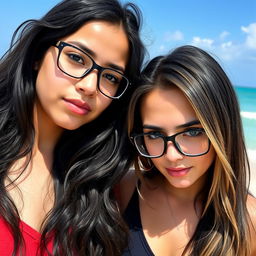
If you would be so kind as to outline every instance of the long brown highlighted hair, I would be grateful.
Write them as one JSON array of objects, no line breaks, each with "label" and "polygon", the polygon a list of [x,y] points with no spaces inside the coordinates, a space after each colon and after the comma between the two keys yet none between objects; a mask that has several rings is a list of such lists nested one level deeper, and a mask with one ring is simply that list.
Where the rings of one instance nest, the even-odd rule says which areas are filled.
[{"label": "long brown highlighted hair", "polygon": [[[246,206],[246,201],[248,192],[247,181],[248,183],[249,164],[246,151],[238,101],[230,80],[216,60],[206,52],[196,47],[190,46],[182,46],[165,56],[160,56],[153,59],[144,70],[142,85],[135,92],[129,105],[129,133],[138,131],[142,128],[141,123],[140,108],[143,97],[156,88],[169,88],[174,85],[181,90],[189,101],[206,132],[216,153],[216,159],[208,172],[209,177],[204,189],[203,212],[194,234],[184,250],[183,255],[189,252],[191,256],[244,256],[249,255],[250,249],[249,219]],[[138,155],[135,164],[138,168],[142,164],[146,169],[149,161]]]}]

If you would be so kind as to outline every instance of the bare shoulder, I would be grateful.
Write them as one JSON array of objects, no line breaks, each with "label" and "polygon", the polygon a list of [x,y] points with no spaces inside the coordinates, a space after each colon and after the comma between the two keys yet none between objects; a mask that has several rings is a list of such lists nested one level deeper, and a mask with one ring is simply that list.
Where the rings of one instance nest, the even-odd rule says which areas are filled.
[{"label": "bare shoulder", "polygon": [[136,187],[136,184],[138,179],[133,168],[132,167],[122,179],[120,183],[120,201],[119,203],[121,212],[124,212],[129,202]]},{"label": "bare shoulder", "polygon": [[250,195],[248,195],[247,202],[247,207],[250,218],[249,222],[251,235],[252,247],[252,254],[250,255],[255,256],[256,254],[256,245],[254,241],[256,240],[256,198]]}]

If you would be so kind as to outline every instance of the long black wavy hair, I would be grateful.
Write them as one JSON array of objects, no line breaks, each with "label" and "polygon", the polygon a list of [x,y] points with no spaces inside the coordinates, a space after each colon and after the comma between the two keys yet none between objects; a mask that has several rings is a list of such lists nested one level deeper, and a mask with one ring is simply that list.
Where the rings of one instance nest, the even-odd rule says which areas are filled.
[{"label": "long black wavy hair", "polygon": [[40,253],[45,253],[48,242],[53,238],[54,246],[52,254],[47,251],[48,255],[109,255],[120,255],[127,242],[126,228],[120,216],[113,193],[112,188],[120,179],[128,168],[132,158],[126,133],[124,127],[126,116],[128,101],[139,76],[145,50],[139,35],[141,24],[141,13],[137,6],[131,3],[127,3],[122,6],[118,0],[64,0],[51,9],[45,16],[38,20],[29,20],[20,25],[15,32],[9,49],[0,61],[0,195],[0,215],[10,227],[14,240],[14,247],[13,256],[17,254],[24,245],[23,239],[19,227],[19,213],[7,192],[5,182],[9,169],[15,161],[25,156],[30,160],[35,136],[33,113],[36,95],[35,84],[37,73],[34,68],[36,62],[41,60],[48,48],[62,38],[76,31],[88,21],[99,20],[122,25],[128,37],[130,49],[129,61],[127,65],[125,74],[132,84],[126,93],[118,100],[114,100],[106,110],[95,120],[73,131],[66,130],[55,147],[52,173],[55,186],[55,204],[42,225],[42,235]]}]

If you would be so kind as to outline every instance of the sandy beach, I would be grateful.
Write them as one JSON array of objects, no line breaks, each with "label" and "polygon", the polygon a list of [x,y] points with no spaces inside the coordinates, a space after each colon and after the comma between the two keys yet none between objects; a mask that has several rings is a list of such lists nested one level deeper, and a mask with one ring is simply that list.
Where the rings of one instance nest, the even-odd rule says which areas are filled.
[{"label": "sandy beach", "polygon": [[256,197],[256,150],[248,150],[248,154],[250,162],[251,173],[250,188],[251,193]]}]

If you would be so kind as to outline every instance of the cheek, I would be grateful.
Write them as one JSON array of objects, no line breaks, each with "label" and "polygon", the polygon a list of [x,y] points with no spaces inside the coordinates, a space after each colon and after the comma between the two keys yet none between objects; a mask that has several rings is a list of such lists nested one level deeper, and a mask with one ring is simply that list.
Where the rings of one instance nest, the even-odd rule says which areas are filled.
[{"label": "cheek", "polygon": [[194,161],[195,165],[196,165],[200,168],[201,166],[201,169],[207,171],[215,159],[216,155],[216,154],[213,148],[211,147],[210,151],[205,155],[204,155],[200,158],[198,162],[197,162],[196,158]]},{"label": "cheek", "polygon": [[97,107],[100,112],[104,111],[111,103],[112,101],[112,99],[108,98],[107,97],[103,95],[99,92],[101,94],[98,94],[99,96],[97,104]]},{"label": "cheek", "polygon": [[211,146],[210,150],[206,156],[206,160],[209,164],[210,166],[212,164],[215,159],[216,155],[215,151],[212,146]]},{"label": "cheek", "polygon": [[159,170],[161,170],[161,166],[163,166],[163,162],[162,157],[158,158],[152,158],[151,161],[154,166]]},{"label": "cheek", "polygon": [[54,97],[62,95],[65,91],[67,87],[67,86],[71,84],[68,79],[60,76],[56,73],[53,67],[44,65],[43,67],[42,65],[38,73],[36,81],[36,91],[39,98],[41,96],[49,98],[54,98]]},{"label": "cheek", "polygon": [[38,73],[38,76],[36,80],[36,89],[37,97],[42,101],[49,99],[52,97],[53,97],[55,89],[54,86],[51,86],[52,84],[56,86],[56,83],[53,78],[48,76],[50,75],[46,73],[42,70]]},{"label": "cheek", "polygon": [[52,91],[56,87],[60,87],[61,83],[63,83],[65,79],[62,73],[57,67],[55,60],[57,57],[55,56],[55,52],[53,52],[50,48],[46,53],[39,65],[37,77],[36,82],[36,86],[40,91],[43,90],[49,90],[48,93]]},{"label": "cheek", "polygon": [[47,56],[47,54],[40,65],[37,76],[36,81],[36,87],[37,93],[40,93],[44,91],[44,90],[48,90],[48,89],[52,83],[52,81],[51,81],[53,77],[52,74],[52,70],[50,69],[51,63],[49,63]]},{"label": "cheek", "polygon": [[47,76],[47,72],[44,72],[44,69],[40,69],[37,76],[36,83],[36,92],[39,99],[45,95],[47,96],[47,91],[49,90],[49,86],[48,86],[50,82]]}]

